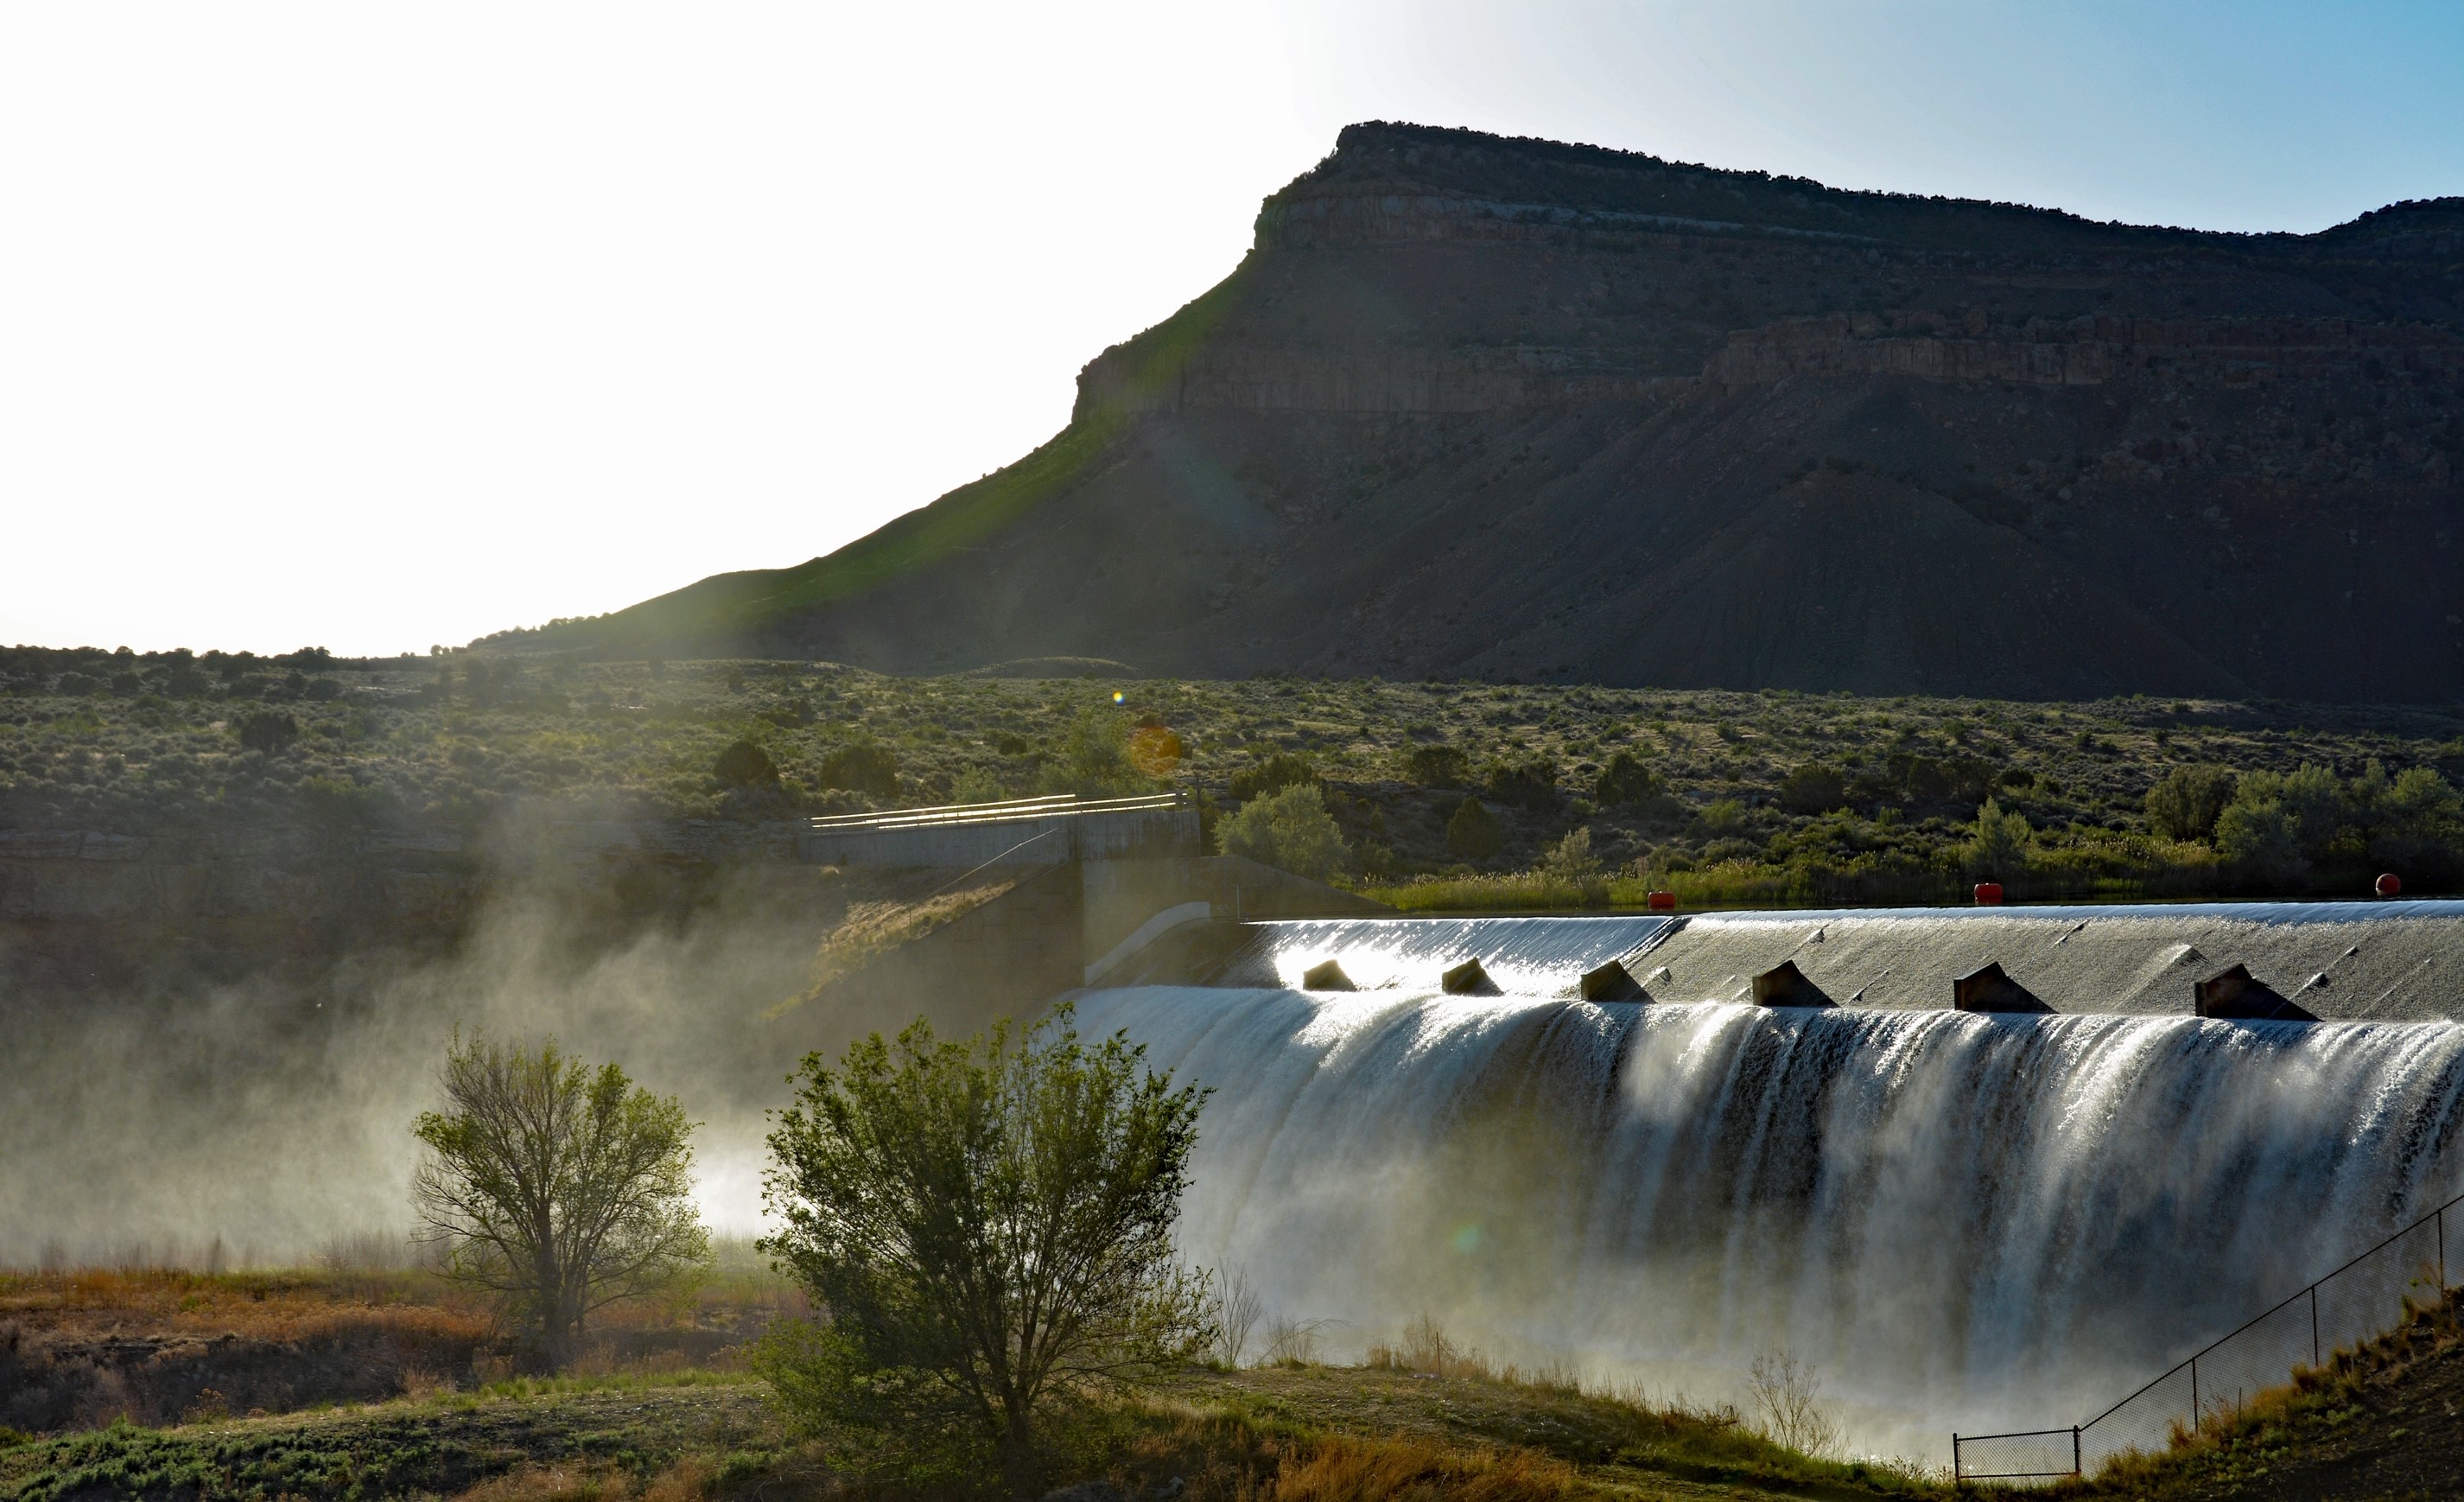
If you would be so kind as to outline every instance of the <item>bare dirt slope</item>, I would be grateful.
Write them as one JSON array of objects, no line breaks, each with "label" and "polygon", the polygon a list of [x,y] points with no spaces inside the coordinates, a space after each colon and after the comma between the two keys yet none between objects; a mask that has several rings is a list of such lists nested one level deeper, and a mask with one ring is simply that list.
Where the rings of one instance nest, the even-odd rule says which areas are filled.
[{"label": "bare dirt slope", "polygon": [[2442,699],[2464,690],[2464,202],[2405,203],[2312,236],[2214,234],[2108,225],[2012,206],[1840,192],[1804,182],[1674,166],[1642,156],[1411,126],[1363,125],[1261,210],[1255,248],[1226,282],[1086,368],[1072,426],[1033,455],[827,557],[792,568],[720,576],[614,615],[499,641],[622,653],[732,650],[823,657],[900,672],[961,671],[1026,657],[1109,658],[1149,674],[1238,675],[1259,671],[2074,697],[2118,693],[2264,695],[2334,701]]}]

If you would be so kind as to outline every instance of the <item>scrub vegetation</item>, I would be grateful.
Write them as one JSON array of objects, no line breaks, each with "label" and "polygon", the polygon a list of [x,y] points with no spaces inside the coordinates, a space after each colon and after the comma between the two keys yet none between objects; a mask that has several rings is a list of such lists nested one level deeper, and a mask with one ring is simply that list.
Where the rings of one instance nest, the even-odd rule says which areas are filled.
[{"label": "scrub vegetation", "polygon": [[2464,878],[2464,711],[2138,698],[2057,703],[1355,679],[1195,681],[892,677],[810,661],[611,662],[457,654],[373,660],[20,650],[0,652],[0,829],[159,835],[285,824],[341,852],[401,838],[469,833],[513,812],[776,825],[803,814],[1069,791],[1091,795],[1192,788],[1220,847],[1353,884],[1408,909],[1624,905],[1667,889],[1688,905],[1957,899],[1975,879],[2000,879],[2013,896],[2365,894],[2379,872],[2396,872],[2409,893],[2453,891]]}]

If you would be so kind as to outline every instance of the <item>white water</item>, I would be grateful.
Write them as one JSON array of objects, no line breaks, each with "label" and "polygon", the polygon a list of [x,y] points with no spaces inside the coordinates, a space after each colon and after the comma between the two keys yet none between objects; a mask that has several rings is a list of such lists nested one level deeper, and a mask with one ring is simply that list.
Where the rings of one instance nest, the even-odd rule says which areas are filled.
[{"label": "white water", "polygon": [[1150,987],[1085,994],[1082,1031],[1128,1030],[1155,1063],[1210,1087],[1183,1236],[1194,1261],[1246,1270],[1279,1314],[1334,1320],[1354,1351],[1424,1310],[1497,1359],[1551,1360],[1704,1401],[1735,1396],[1755,1355],[1780,1349],[1815,1362],[1855,1446],[1871,1452],[1941,1459],[1950,1432],[2077,1423],[2456,1189],[2453,1138],[2464,1105],[2464,1026],[2443,1023],[2253,1026],[2176,1018],[1783,1010],[1730,1005],[1602,1006],[1538,998]]}]

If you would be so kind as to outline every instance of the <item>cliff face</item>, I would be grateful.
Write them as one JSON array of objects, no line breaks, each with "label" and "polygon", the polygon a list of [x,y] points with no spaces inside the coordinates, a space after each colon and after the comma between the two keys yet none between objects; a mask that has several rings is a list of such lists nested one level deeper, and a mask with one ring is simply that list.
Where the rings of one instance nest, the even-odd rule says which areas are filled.
[{"label": "cliff face", "polygon": [[2455,554],[2464,415],[2464,202],[2399,205],[2318,235],[2240,236],[2092,223],[2044,210],[1869,194],[1581,147],[1371,124],[1263,207],[1253,252],[1224,284],[1086,367],[1070,430],[1018,465],[802,568],[725,576],[601,620],[504,641],[616,652],[726,649],[825,656],[899,672],[946,671],[1026,656],[1109,656],[1160,675],[1317,672],[1987,695],[2255,694],[2323,699],[2437,699],[2464,693],[2464,575]]}]

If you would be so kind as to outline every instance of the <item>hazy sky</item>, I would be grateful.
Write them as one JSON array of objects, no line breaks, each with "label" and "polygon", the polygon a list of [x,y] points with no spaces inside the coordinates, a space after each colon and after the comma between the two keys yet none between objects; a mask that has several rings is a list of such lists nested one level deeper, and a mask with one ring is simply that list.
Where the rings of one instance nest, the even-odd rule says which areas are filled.
[{"label": "hazy sky", "polygon": [[715,571],[800,563],[1021,454],[1065,423],[1079,365],[1205,289],[1238,262],[1260,198],[1322,157],[1346,121],[1395,118],[1573,140],[1865,187],[2024,200],[2095,215],[2220,228],[2315,230],[2394,199],[2464,193],[2464,4],[1270,3],[1216,6],[454,5],[27,3],[0,7],[0,642],[393,652],[625,605]]}]

